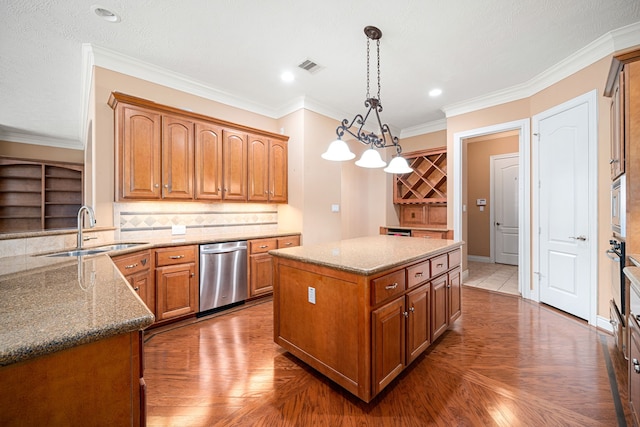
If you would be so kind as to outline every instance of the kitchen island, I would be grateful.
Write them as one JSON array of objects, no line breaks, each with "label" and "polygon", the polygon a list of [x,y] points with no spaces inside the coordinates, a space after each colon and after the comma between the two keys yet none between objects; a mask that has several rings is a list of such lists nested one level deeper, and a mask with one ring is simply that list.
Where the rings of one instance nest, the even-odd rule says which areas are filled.
[{"label": "kitchen island", "polygon": [[460,280],[461,241],[382,235],[269,251],[274,257],[274,341],[288,351],[365,402],[369,402],[436,340],[461,315]]}]

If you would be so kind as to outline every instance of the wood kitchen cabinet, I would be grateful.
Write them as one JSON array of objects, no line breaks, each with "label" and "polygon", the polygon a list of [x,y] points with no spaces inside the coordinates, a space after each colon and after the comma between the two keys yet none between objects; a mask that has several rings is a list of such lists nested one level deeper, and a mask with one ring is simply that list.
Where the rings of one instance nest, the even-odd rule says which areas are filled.
[{"label": "wood kitchen cabinet", "polygon": [[199,306],[199,282],[198,259],[198,245],[155,249],[156,318],[158,322],[169,320],[173,320],[196,314]]},{"label": "wood kitchen cabinet", "polygon": [[[304,251],[296,252],[292,259],[283,251],[274,253],[274,338],[275,342],[353,394],[368,402],[388,385],[441,335],[459,314],[460,299],[448,297],[458,290],[460,247],[450,247],[446,250],[372,275],[365,275],[306,260]],[[324,257],[310,249],[310,256]],[[402,238],[395,238],[398,245],[403,245]]]},{"label": "wood kitchen cabinet", "polygon": [[249,135],[249,193],[248,197],[249,201],[264,202],[287,202],[287,190],[288,186],[287,175],[287,142],[276,140],[271,140],[264,137],[253,135]]},{"label": "wood kitchen cabinet", "polygon": [[251,298],[269,295],[273,292],[273,261],[272,256],[268,254],[269,250],[286,248],[300,245],[300,235],[294,235],[275,238],[248,240],[248,252],[249,256],[248,269],[248,297]]},{"label": "wood kitchen cabinet", "polygon": [[109,98],[109,105],[114,109],[116,160],[116,200],[161,200],[241,201],[287,203],[287,137],[224,121],[115,92]]},{"label": "wood kitchen cabinet", "polygon": [[131,254],[123,255],[111,258],[115,265],[149,309],[155,316],[155,302],[156,296],[154,280],[154,270],[153,259],[151,255],[151,250],[146,250]]}]

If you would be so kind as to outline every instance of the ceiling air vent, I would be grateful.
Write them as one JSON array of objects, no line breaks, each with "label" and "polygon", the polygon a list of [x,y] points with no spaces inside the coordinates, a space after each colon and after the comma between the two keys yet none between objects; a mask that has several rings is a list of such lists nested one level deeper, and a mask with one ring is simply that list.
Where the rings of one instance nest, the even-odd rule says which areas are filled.
[{"label": "ceiling air vent", "polygon": [[317,63],[310,59],[307,59],[298,65],[298,67],[309,72],[313,74],[314,73],[322,69],[323,67],[317,64]]}]

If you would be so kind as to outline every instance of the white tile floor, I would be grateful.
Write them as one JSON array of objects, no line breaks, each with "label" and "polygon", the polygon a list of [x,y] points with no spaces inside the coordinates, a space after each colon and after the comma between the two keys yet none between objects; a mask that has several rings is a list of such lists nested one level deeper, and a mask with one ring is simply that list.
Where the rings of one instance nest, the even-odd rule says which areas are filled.
[{"label": "white tile floor", "polygon": [[518,288],[518,267],[511,265],[488,263],[473,261],[469,261],[468,266],[469,276],[463,281],[463,285],[470,286],[516,295],[520,295]]}]

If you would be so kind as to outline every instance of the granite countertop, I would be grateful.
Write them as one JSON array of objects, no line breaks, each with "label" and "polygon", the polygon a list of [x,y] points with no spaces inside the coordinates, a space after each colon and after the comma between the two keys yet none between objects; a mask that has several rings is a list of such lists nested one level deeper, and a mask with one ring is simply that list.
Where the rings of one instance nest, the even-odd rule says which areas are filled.
[{"label": "granite countertop", "polygon": [[635,287],[638,293],[640,294],[640,267],[634,266],[628,266],[630,267],[625,267],[623,271],[629,280],[631,285]]},{"label": "granite countertop", "polygon": [[450,240],[415,238],[403,236],[396,236],[380,235],[344,240],[321,244],[295,247],[283,249],[271,250],[269,254],[280,257],[333,268],[362,275],[370,275],[387,270],[394,267],[454,249],[461,246],[463,242]]},{"label": "granite countertop", "polygon": [[144,329],[153,323],[154,316],[122,276],[110,257],[152,248],[296,235],[300,232],[271,232],[264,234],[246,235],[230,234],[191,236],[173,236],[169,238],[146,239],[139,245],[127,249],[80,257],[51,257],[34,254],[0,258],[0,352],[0,367],[116,335]]},{"label": "granite countertop", "polygon": [[640,267],[640,254],[627,254],[627,255],[629,259],[636,267]]}]

